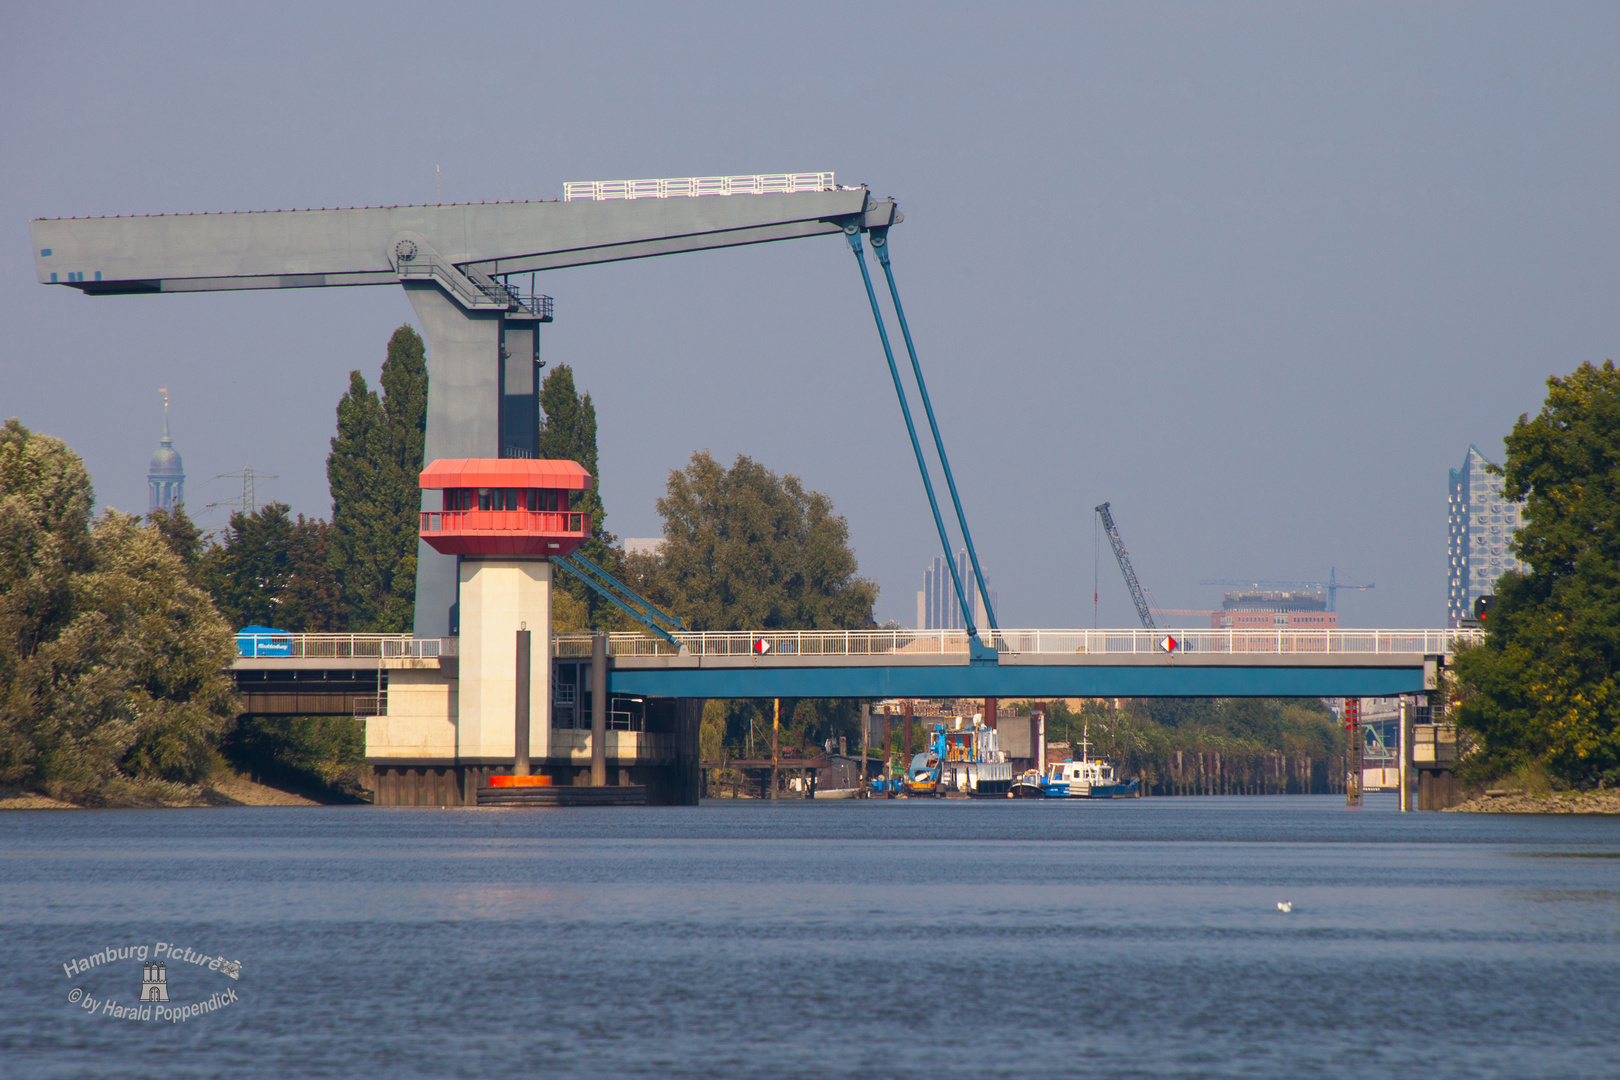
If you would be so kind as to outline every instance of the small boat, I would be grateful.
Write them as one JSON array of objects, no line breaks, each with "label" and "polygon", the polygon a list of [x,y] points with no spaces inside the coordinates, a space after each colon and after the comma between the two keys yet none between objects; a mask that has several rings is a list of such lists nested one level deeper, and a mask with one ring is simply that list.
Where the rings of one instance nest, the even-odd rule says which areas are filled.
[{"label": "small boat", "polygon": [[1080,761],[1049,762],[1046,773],[1041,779],[1045,782],[1047,797],[1094,798],[1132,797],[1138,793],[1139,780],[1122,781],[1117,777],[1113,766],[1102,759],[1091,759],[1088,754],[1089,748],[1088,733],[1083,730]]},{"label": "small boat", "polygon": [[1099,759],[1050,763],[1046,777],[1047,797],[1090,798],[1096,799],[1134,796],[1140,786],[1135,778],[1125,783],[1115,776],[1112,765]]},{"label": "small boat", "polygon": [[915,755],[907,771],[902,790],[908,795],[914,797],[922,797],[933,796],[941,793],[940,768],[940,758],[931,748]]},{"label": "small boat", "polygon": [[[1062,797],[1067,794],[1067,784],[1049,782],[1038,770],[1031,769],[1019,775],[1014,781],[1007,793],[1008,798],[1037,798]],[[1054,788],[1062,789],[1054,792]]]}]

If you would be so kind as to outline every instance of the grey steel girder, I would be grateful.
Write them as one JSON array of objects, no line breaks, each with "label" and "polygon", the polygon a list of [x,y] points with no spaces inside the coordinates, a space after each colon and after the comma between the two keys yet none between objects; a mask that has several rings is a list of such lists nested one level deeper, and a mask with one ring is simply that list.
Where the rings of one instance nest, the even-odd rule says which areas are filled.
[{"label": "grey steel girder", "polygon": [[[31,227],[38,280],[98,295],[402,284],[428,339],[429,383],[425,460],[533,455],[537,444],[539,323],[550,317],[527,307],[491,278],[504,275],[837,233],[857,214],[863,229],[883,228],[903,220],[893,201],[873,201],[864,186],[817,192],[562,202],[517,202],[34,220]],[[414,632],[419,638],[456,632],[457,560],[419,543]]]},{"label": "grey steel girder", "polygon": [[872,201],[863,187],[822,192],[601,201],[493,203],[83,218],[35,219],[31,224],[37,276],[40,283],[69,285],[89,293],[174,292],[398,284],[394,248],[404,235],[424,237],[441,258],[465,271],[502,275],[837,233],[840,220],[863,212],[867,228],[901,220],[893,203]]}]

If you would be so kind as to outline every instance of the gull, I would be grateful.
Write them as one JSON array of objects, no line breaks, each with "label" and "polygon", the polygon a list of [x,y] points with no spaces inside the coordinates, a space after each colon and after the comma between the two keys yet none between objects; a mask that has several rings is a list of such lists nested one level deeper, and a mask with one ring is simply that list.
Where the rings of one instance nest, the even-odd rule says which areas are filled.
[{"label": "gull", "polygon": [[1293,906],[1291,901],[1279,901],[1276,906],[1278,911],[1282,913],[1291,913]]}]

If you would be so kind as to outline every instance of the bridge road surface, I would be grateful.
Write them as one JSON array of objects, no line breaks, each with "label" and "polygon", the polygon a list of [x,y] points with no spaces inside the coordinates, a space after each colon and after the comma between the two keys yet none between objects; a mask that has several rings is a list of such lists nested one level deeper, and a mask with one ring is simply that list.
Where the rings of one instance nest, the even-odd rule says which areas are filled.
[{"label": "bridge road surface", "polygon": [[[608,690],[611,694],[675,698],[778,697],[1024,697],[1279,696],[1352,697],[1390,696],[1433,689],[1437,673],[1457,644],[1478,641],[1479,632],[1468,630],[1008,630],[994,633],[995,663],[973,662],[962,631],[775,631],[676,635],[680,648],[647,634],[609,634]],[[256,683],[300,688],[309,706],[328,681],[332,693],[363,694],[391,660],[437,660],[449,678],[457,639],[403,635],[289,634],[239,640],[244,654],[234,664],[239,684],[250,695]],[[589,660],[590,634],[554,635],[554,656],[559,660]]]}]

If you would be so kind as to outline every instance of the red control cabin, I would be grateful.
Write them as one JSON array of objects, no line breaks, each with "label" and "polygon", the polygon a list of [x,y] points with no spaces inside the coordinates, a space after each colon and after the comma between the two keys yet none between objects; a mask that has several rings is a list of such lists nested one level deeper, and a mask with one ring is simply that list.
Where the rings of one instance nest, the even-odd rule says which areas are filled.
[{"label": "red control cabin", "polygon": [[435,461],[419,475],[422,490],[442,490],[442,509],[421,512],[420,535],[434,550],[448,555],[562,556],[572,553],[591,533],[591,515],[574,510],[580,494],[592,487],[593,477],[578,463],[565,460],[508,459],[444,459]]}]

